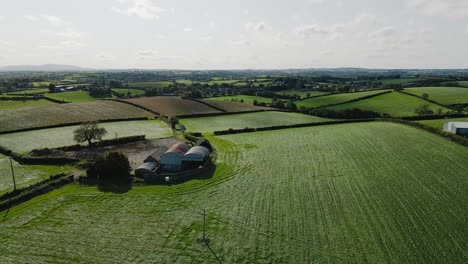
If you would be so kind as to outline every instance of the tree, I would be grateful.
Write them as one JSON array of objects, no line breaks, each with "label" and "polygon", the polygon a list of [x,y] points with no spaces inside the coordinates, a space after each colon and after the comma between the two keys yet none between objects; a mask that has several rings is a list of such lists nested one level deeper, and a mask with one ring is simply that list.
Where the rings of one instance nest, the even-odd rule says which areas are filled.
[{"label": "tree", "polygon": [[415,113],[420,116],[431,115],[435,114],[434,113],[434,111],[430,109],[429,105],[425,104],[426,105],[423,105],[415,109]]},{"label": "tree", "polygon": [[429,95],[427,93],[423,93],[422,96],[422,98],[427,99],[429,98]]},{"label": "tree", "polygon": [[56,86],[52,83],[50,83],[48,87],[50,93],[51,91],[51,93],[55,92],[56,88]]},{"label": "tree", "polygon": [[87,122],[89,123],[84,123],[77,129],[73,132],[74,136],[74,141],[78,142],[76,143],[88,142],[88,145],[91,145],[93,140],[101,140],[103,136],[104,136],[108,133],[107,132],[105,128],[98,127],[98,123],[96,122]]},{"label": "tree", "polygon": [[94,165],[94,170],[96,174],[98,183],[101,184],[117,183],[122,184],[130,182],[130,164],[128,158],[123,154],[119,152],[111,152],[97,158]]}]

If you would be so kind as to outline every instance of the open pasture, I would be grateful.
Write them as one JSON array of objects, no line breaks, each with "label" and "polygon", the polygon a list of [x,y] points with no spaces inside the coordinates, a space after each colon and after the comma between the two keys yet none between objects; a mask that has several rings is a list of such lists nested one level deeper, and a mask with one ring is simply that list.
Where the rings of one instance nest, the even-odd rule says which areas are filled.
[{"label": "open pasture", "polygon": [[201,103],[194,101],[173,96],[161,96],[159,97],[144,97],[140,98],[128,99],[126,101],[139,105],[151,110],[163,114],[161,115],[170,116],[188,115],[205,114],[220,113],[222,112],[211,107]]},{"label": "open pasture", "polygon": [[123,119],[130,118],[147,117],[152,116],[152,114],[130,105],[111,101],[94,101],[96,102],[61,104],[57,104],[50,106],[2,111],[0,118],[0,132],[15,130],[64,124],[75,122],[81,122],[102,120]]},{"label": "open pasture", "polygon": [[91,97],[87,91],[70,91],[68,92],[64,92],[50,93],[46,94],[46,97],[61,101],[75,103],[85,102],[89,102],[97,100],[98,98]]},{"label": "open pasture", "polygon": [[403,91],[419,96],[421,96],[424,94],[428,94],[428,99],[435,101],[441,104],[447,105],[458,104],[468,104],[468,88],[452,87],[419,87],[417,88],[407,88]]},{"label": "open pasture", "polygon": [[262,110],[269,109],[271,108],[256,106],[252,105],[238,102],[223,100],[218,100],[202,99],[200,100],[216,108],[222,109],[227,112],[248,112]]},{"label": "open pasture", "polygon": [[0,262],[28,262],[31,258],[38,262],[83,262],[200,263],[217,262],[212,252],[200,242],[203,224],[202,211],[204,207],[207,212],[207,235],[212,250],[223,263],[312,263],[466,263],[467,234],[465,217],[468,212],[467,148],[422,130],[393,123],[359,123],[252,133],[209,138],[218,150],[215,173],[211,178],[193,180],[183,184],[168,186],[134,186],[128,193],[99,192],[96,187],[73,185],[67,186],[0,213]]},{"label": "open pasture", "polygon": [[165,88],[173,84],[173,82],[167,81],[152,81],[148,82],[130,82],[129,85],[130,88]]},{"label": "open pasture", "polygon": [[350,93],[346,93],[332,94],[330,95],[296,101],[295,102],[298,107],[302,106],[310,108],[314,108],[334,104],[341,103],[360,98],[385,92],[386,91],[380,90],[373,91],[358,92]]},{"label": "open pasture", "polygon": [[442,130],[443,129],[443,125],[448,122],[468,122],[468,117],[464,117],[466,118],[454,118],[438,119],[428,120],[424,120],[414,121],[416,122],[427,125],[432,127],[437,128]]},{"label": "open pasture", "polygon": [[0,111],[5,110],[11,110],[23,108],[28,108],[44,106],[50,106],[55,105],[55,103],[48,101],[44,99],[39,99],[41,100],[27,100],[23,101],[11,100],[0,100]]},{"label": "open pasture", "polygon": [[[21,153],[30,151],[34,149],[51,148],[73,145],[77,143],[73,140],[73,131],[80,126],[68,126],[64,127],[47,129],[0,135],[0,146],[1,146],[16,152]],[[154,139],[172,136],[172,131],[167,124],[159,120],[148,120],[144,121],[128,121],[103,123],[98,126],[103,127],[109,132],[103,139],[111,139],[130,136],[141,135],[146,135],[146,139]]]},{"label": "open pasture", "polygon": [[316,96],[328,94],[327,92],[317,91],[312,91],[294,90],[290,90],[286,91],[278,92],[279,94],[292,96],[295,95],[301,97],[299,98],[304,98]]},{"label": "open pasture", "polygon": [[140,96],[145,94],[145,90],[135,89],[128,88],[130,89],[122,88],[113,88],[112,91],[126,95],[128,95],[130,92],[130,96]]},{"label": "open pasture", "polygon": [[254,100],[256,100],[260,103],[266,103],[268,104],[272,102],[272,99],[270,98],[263,97],[259,96],[241,95],[237,95],[233,96],[228,96],[212,97],[208,99],[211,100],[230,101],[236,100],[234,101],[239,102],[241,102],[242,99],[243,103],[253,105]]},{"label": "open pasture", "polygon": [[415,109],[423,105],[428,105],[430,109],[436,113],[440,108],[444,113],[451,110],[450,109],[431,103],[422,99],[401,93],[397,92],[394,92],[382,95],[363,100],[339,105],[328,107],[328,109],[337,110],[341,110],[357,108],[363,110],[367,110],[376,112],[381,113],[386,113],[393,117],[397,117],[416,116]]},{"label": "open pasture", "polygon": [[211,132],[231,129],[242,129],[247,127],[252,128],[268,127],[282,125],[289,125],[320,122],[331,121],[327,119],[313,116],[296,113],[291,113],[271,111],[261,112],[240,114],[221,116],[216,116],[193,118],[185,118],[180,120],[182,124],[184,124],[188,131],[197,132]]}]

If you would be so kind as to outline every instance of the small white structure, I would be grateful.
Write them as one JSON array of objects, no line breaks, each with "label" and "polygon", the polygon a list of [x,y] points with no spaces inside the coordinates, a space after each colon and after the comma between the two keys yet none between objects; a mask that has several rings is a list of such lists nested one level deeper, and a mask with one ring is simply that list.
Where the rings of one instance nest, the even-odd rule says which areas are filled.
[{"label": "small white structure", "polygon": [[448,122],[443,125],[443,129],[448,132],[458,135],[467,137],[468,135],[468,122]]}]

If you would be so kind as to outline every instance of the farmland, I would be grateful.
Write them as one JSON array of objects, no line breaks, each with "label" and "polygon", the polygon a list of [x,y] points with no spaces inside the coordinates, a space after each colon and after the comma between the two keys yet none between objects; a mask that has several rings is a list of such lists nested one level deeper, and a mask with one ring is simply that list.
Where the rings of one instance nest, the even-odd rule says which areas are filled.
[{"label": "farmland", "polygon": [[290,90],[288,91],[280,92],[280,94],[287,95],[291,96],[294,95],[300,96],[300,98],[305,98],[310,97],[323,95],[328,94],[327,92],[315,91],[310,91],[294,90]]},{"label": "farmland", "polygon": [[468,88],[450,87],[422,87],[418,88],[408,88],[403,91],[416,95],[421,96],[426,93],[429,97],[428,98],[441,104],[447,105],[458,104],[468,104]]},{"label": "farmland", "polygon": [[454,122],[468,122],[468,117],[464,118],[452,118],[442,119],[426,120],[414,121],[416,122],[430,126],[435,128],[442,129],[443,129],[443,124],[453,121]]},{"label": "farmland", "polygon": [[254,101],[255,100],[256,100],[261,103],[266,103],[268,104],[272,102],[272,99],[270,98],[263,97],[259,96],[241,95],[237,95],[235,96],[230,96],[212,97],[208,99],[213,100],[232,101],[234,101],[232,100],[240,102],[242,99],[243,103],[244,103],[252,105]]},{"label": "farmland", "polygon": [[154,81],[152,82],[130,82],[129,85],[130,88],[165,88],[174,83],[167,81]]},{"label": "farmland", "polygon": [[35,198],[0,214],[0,262],[28,262],[31,258],[38,262],[112,262],[203,263],[216,261],[213,253],[199,242],[202,231],[202,209],[207,208],[207,232],[212,250],[223,263],[307,263],[314,262],[337,263],[464,263],[466,259],[467,233],[464,218],[467,212],[467,182],[466,177],[468,152],[466,148],[427,132],[401,125],[388,123],[362,123],[243,134],[210,138],[219,152],[214,175],[208,179],[198,179],[174,186],[134,186],[128,193],[118,194],[98,191],[96,187],[70,185]]},{"label": "farmland", "polygon": [[239,114],[233,115],[190,118],[181,119],[181,123],[184,124],[188,131],[207,132],[211,132],[221,130],[226,130],[230,128],[237,129],[242,129],[247,127],[252,128],[266,127],[282,125],[289,125],[306,123],[310,123],[330,121],[330,119],[328,119],[295,113],[275,112],[270,111],[264,112]]},{"label": "farmland", "polygon": [[45,93],[49,92],[49,89],[47,88],[39,88],[35,89],[30,89],[22,91],[10,93],[13,95],[17,95],[32,94]]},{"label": "farmland", "polygon": [[[63,127],[24,132],[2,135],[0,135],[0,146],[4,147],[19,153],[30,151],[35,149],[61,147],[76,144],[73,140],[73,131],[79,127],[77,126],[70,126],[66,127]],[[115,138],[139,135],[146,135],[147,140],[172,136],[172,131],[167,124],[159,120],[148,120],[146,121],[137,121],[115,122],[104,123],[100,124],[100,127],[104,127],[108,133],[103,139],[111,139]]]},{"label": "farmland", "polygon": [[401,78],[397,79],[386,79],[380,81],[384,84],[401,84],[425,80],[427,78]]},{"label": "farmland", "polygon": [[208,106],[201,103],[190,100],[182,99],[178,97],[163,97],[147,97],[131,99],[127,99],[128,102],[139,105],[151,110],[162,114],[166,116],[192,115],[196,114],[200,114],[221,113],[220,111]]},{"label": "farmland", "polygon": [[[18,188],[24,187],[47,178],[51,175],[57,174],[63,172],[67,172],[73,169],[69,166],[64,166],[64,167],[49,165],[22,165],[16,162],[13,162],[16,183]],[[8,191],[13,190],[13,184],[11,174],[10,163],[9,158],[1,154],[0,155],[0,194]]]},{"label": "farmland", "polygon": [[144,94],[145,92],[144,90],[136,89],[132,89],[118,88],[114,88],[116,89],[112,89],[112,91],[126,95],[128,95],[129,92],[131,96],[139,96]]},{"label": "farmland", "polygon": [[87,91],[69,91],[71,92],[67,92],[49,93],[45,95],[48,97],[57,100],[67,102],[77,103],[82,102],[88,102],[97,100],[98,98],[91,97]]},{"label": "farmland", "polygon": [[381,90],[377,90],[375,91],[370,91],[350,93],[332,94],[333,95],[324,96],[297,101],[295,102],[298,107],[302,106],[311,108],[323,106],[340,103],[364,97],[381,93],[386,92]]},{"label": "farmland", "polygon": [[428,105],[430,109],[436,112],[440,109],[444,112],[450,111],[450,109],[431,103],[419,98],[404,94],[396,92],[391,92],[393,93],[386,94],[363,100],[339,105],[335,106],[327,107],[329,109],[336,110],[340,110],[356,108],[372,111],[380,113],[386,113],[391,116],[395,117],[416,116],[415,109],[423,105]]},{"label": "farmland", "polygon": [[261,107],[243,103],[231,101],[221,100],[216,100],[202,99],[201,101],[206,103],[216,108],[222,109],[227,112],[244,112],[255,111],[267,109],[270,109],[266,107]]},{"label": "farmland", "polygon": [[95,101],[97,102],[63,104],[44,107],[28,108],[2,111],[2,115],[0,115],[0,132],[7,131],[30,128],[72,123],[70,122],[79,122],[130,118],[145,117],[152,115],[144,110],[125,104],[111,101]]},{"label": "farmland", "polygon": [[42,99],[38,100],[28,100],[24,101],[10,100],[1,100],[0,103],[0,111],[3,110],[10,110],[14,109],[27,108],[44,106],[48,106],[55,105],[55,103]]}]

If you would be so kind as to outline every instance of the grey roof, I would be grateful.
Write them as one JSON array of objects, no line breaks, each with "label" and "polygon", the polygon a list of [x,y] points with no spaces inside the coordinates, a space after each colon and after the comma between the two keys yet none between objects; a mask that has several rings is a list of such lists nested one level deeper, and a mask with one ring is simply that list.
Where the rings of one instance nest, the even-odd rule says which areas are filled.
[{"label": "grey roof", "polygon": [[468,128],[468,122],[449,122],[449,127],[450,125],[455,127],[458,128]]},{"label": "grey roof", "polygon": [[161,146],[161,147],[156,150],[158,151],[156,151],[145,159],[145,162],[149,160],[151,158],[159,162],[160,160],[160,156],[166,152],[168,150],[167,147]]},{"label": "grey roof", "polygon": [[145,163],[138,167],[135,171],[143,170],[152,171],[157,167],[157,164],[153,162],[148,162],[146,163]]},{"label": "grey roof", "polygon": [[185,143],[178,143],[174,145],[165,153],[179,153],[177,154],[183,155],[189,150],[190,146]]},{"label": "grey roof", "polygon": [[186,156],[192,154],[198,155],[202,157],[204,157],[208,156],[210,152],[208,148],[201,146],[195,146],[197,147],[193,147],[185,154]]}]

